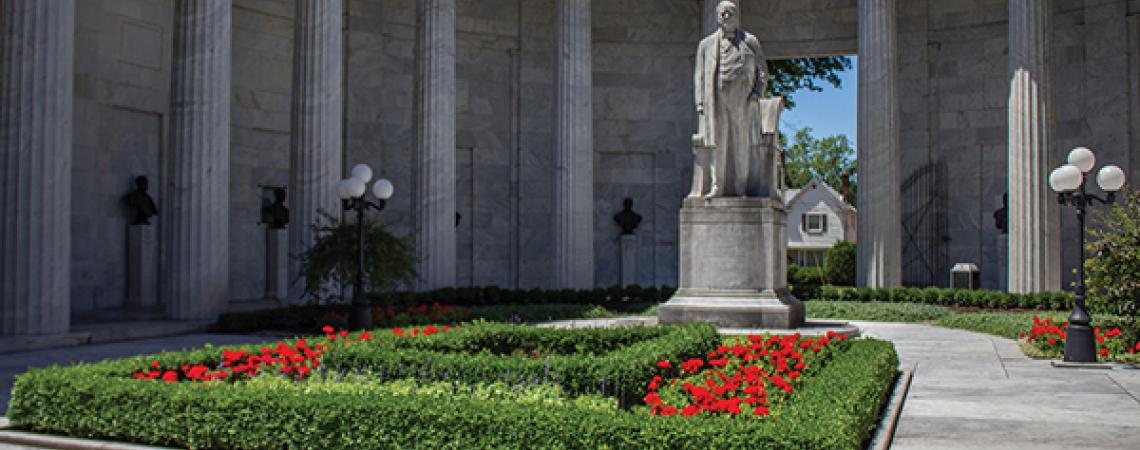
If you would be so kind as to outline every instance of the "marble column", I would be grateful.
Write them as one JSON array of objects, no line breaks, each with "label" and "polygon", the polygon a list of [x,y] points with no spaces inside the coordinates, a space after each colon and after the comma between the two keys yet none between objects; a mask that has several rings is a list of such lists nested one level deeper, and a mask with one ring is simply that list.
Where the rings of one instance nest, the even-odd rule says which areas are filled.
[{"label": "marble column", "polygon": [[896,16],[894,0],[858,0],[858,121],[857,169],[860,182],[858,196],[857,285],[876,288],[900,286],[901,282],[901,242],[902,238],[899,167],[899,123],[897,93],[897,75]]},{"label": "marble column", "polygon": [[169,206],[163,211],[161,291],[171,317],[180,320],[213,320],[225,308],[228,299],[229,233],[229,178],[231,59],[231,2],[226,0],[177,0],[174,4],[174,47],[172,57],[172,74],[170,123],[170,172],[164,183]]},{"label": "marble column", "polygon": [[60,334],[68,331],[70,308],[70,227],[75,4],[73,0],[2,0],[0,4],[0,335]]},{"label": "marble column", "polygon": [[416,249],[421,260],[417,268],[421,278],[416,288],[423,290],[435,289],[454,286],[456,282],[456,242],[455,223],[456,201],[456,148],[455,57],[456,53],[455,30],[455,0],[417,0],[415,139],[413,211]]},{"label": "marble column", "polygon": [[593,145],[591,33],[591,0],[556,0],[555,107],[555,153],[554,194],[555,198],[554,227],[555,286],[559,288],[589,289],[594,287]]},{"label": "marble column", "polygon": [[[339,217],[341,207],[335,189],[343,174],[343,94],[342,90],[343,58],[343,0],[296,0],[295,11],[292,94],[292,127],[291,134],[289,191],[290,205],[289,254],[299,255],[312,247],[315,237],[311,226],[322,218],[318,212],[323,211]],[[301,280],[290,283],[289,301],[301,302],[305,286]],[[297,258],[290,258],[290,280],[295,279],[300,268]]]},{"label": "marble column", "polygon": [[1008,288],[1010,292],[1037,292],[1061,289],[1061,263],[1059,206],[1048,185],[1048,174],[1058,159],[1051,156],[1056,152],[1053,135],[1055,127],[1050,25],[1052,12],[1052,0],[1010,0],[1008,33],[1010,90],[1008,106],[1008,181],[1009,185]]}]

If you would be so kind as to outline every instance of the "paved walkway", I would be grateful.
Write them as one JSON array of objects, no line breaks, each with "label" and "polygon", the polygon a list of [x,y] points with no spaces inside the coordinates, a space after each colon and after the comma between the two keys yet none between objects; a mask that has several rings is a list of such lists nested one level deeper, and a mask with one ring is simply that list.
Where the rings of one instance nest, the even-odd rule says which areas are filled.
[{"label": "paved walkway", "polygon": [[1023,355],[1014,341],[983,334],[923,325],[863,322],[856,322],[865,335],[894,341],[903,366],[915,366],[914,377],[892,445],[897,450],[935,449],[1039,449],[1043,448],[1120,449],[1140,449],[1140,370],[1061,369],[1052,367],[1048,361],[1030,359]]},{"label": "paved walkway", "polygon": [[[867,336],[893,340],[903,365],[915,367],[915,374],[891,448],[902,450],[929,449],[1004,449],[1079,448],[1083,450],[1140,448],[1140,370],[1059,369],[1051,367],[1048,361],[1031,360],[1022,354],[1014,341],[982,334],[923,325],[867,322],[855,322]],[[174,337],[0,355],[0,410],[6,410],[13,376],[27,367],[124,357],[138,354],[198,347],[208,342],[217,345],[270,341],[269,337],[197,334]],[[0,444],[0,449],[25,448]]]}]

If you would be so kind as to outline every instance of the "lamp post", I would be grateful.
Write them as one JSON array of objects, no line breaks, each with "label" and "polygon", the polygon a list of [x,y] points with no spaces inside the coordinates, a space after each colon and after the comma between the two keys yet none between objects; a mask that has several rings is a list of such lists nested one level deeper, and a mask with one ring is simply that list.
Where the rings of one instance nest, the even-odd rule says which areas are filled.
[{"label": "lamp post", "polygon": [[349,321],[349,327],[353,330],[365,329],[370,326],[372,321],[370,305],[364,284],[365,234],[364,224],[365,212],[371,208],[381,212],[394,191],[392,183],[386,179],[380,179],[373,184],[372,192],[378,201],[373,202],[366,200],[367,183],[372,179],[372,170],[367,164],[358,164],[352,168],[352,176],[339,182],[336,192],[342,201],[342,206],[345,212],[357,211],[358,256]]},{"label": "lamp post", "polygon": [[1049,178],[1050,187],[1058,193],[1058,202],[1062,205],[1070,205],[1076,209],[1080,231],[1080,256],[1074,306],[1068,320],[1064,353],[1064,362],[1093,362],[1097,360],[1093,330],[1090,325],[1091,319],[1085,308],[1085,295],[1086,291],[1084,267],[1085,253],[1085,227],[1087,207],[1095,202],[1105,205],[1115,202],[1115,193],[1123,187],[1125,180],[1124,172],[1115,165],[1104,166],[1097,174],[1097,184],[1108,194],[1103,198],[1086,192],[1086,175],[1095,167],[1096,159],[1092,151],[1084,147],[1077,147],[1070,152],[1067,159],[1068,163],[1052,171]]}]

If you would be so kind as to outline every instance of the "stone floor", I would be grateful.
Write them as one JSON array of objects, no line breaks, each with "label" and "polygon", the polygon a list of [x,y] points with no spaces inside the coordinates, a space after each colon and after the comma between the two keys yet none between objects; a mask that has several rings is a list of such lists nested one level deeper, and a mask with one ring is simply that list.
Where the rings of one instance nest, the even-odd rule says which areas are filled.
[{"label": "stone floor", "polygon": [[[1140,448],[1140,370],[1064,369],[1051,367],[1048,361],[1030,360],[1021,353],[1014,341],[982,334],[923,325],[864,322],[854,322],[865,336],[893,340],[903,365],[914,368],[914,377],[891,448],[903,450],[928,449],[1028,449],[1078,447],[1083,450]],[[196,347],[208,342],[216,345],[266,341],[267,337],[196,334],[183,336],[0,355],[0,408],[6,410],[13,376],[27,367],[124,357],[137,354]],[[32,448],[0,444],[0,449]]]}]

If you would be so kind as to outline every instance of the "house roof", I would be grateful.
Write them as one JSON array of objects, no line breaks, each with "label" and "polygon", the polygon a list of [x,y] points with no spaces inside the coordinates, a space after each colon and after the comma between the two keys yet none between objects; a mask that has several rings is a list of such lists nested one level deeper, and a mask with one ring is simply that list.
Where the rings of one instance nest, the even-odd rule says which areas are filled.
[{"label": "house roof", "polygon": [[813,178],[801,189],[788,189],[784,191],[784,201],[785,205],[791,205],[799,199],[806,192],[814,189],[821,188],[835,199],[841,206],[841,210],[855,211],[855,208],[844,200],[843,196],[827,183],[817,178]]}]

